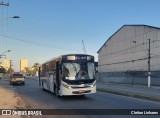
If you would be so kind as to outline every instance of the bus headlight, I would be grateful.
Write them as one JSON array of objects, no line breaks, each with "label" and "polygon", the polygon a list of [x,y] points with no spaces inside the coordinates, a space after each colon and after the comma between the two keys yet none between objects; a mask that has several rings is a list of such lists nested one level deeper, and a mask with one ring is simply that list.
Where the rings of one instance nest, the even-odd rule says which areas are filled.
[{"label": "bus headlight", "polygon": [[62,84],[65,88],[70,89],[71,89],[71,87],[65,84]]},{"label": "bus headlight", "polygon": [[96,83],[95,81],[93,85],[91,85],[92,89],[96,84]]}]

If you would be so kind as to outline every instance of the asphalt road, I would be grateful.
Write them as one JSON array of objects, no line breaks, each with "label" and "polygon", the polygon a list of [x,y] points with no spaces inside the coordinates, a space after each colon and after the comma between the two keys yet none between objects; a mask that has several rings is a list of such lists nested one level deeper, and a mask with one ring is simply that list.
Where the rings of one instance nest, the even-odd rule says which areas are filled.
[{"label": "asphalt road", "polygon": [[[82,109],[160,109],[160,103],[156,102],[138,99],[130,97],[123,96],[110,94],[109,93],[99,92],[95,93],[97,94],[86,95],[83,97],[78,96],[64,97],[57,98],[53,93],[46,91],[42,91],[39,86],[37,81],[29,79],[26,79],[26,83],[25,86],[21,85],[18,85],[14,86],[18,93],[22,98],[29,109],[75,109],[73,110]],[[113,115],[105,115],[107,116],[101,115],[76,115],[76,117],[76,118],[80,117],[87,118],[95,118],[99,117],[116,118],[142,118],[159,118],[159,116],[155,115],[154,116],[148,115],[123,115],[124,116],[120,115],[121,116],[116,115],[112,116]],[[64,117],[70,118],[74,118],[75,116],[71,115],[57,115],[57,116],[53,116],[60,118],[66,116]],[[45,115],[41,117],[46,117]],[[51,116],[47,116],[48,117],[54,117]]]}]

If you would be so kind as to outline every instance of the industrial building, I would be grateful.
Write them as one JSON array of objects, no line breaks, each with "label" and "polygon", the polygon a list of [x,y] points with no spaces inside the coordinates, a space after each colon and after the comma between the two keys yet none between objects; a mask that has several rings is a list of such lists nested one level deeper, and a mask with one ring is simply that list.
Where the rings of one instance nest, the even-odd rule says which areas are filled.
[{"label": "industrial building", "polygon": [[148,73],[151,74],[151,85],[160,85],[160,28],[146,25],[124,25],[108,39],[98,51],[98,65],[99,79],[100,81],[109,82],[114,82],[132,84],[140,84],[147,85],[147,81]]},{"label": "industrial building", "polygon": [[6,71],[10,68],[11,62],[10,61],[12,60],[10,60],[6,58],[6,59],[3,60],[3,66],[6,70]]},{"label": "industrial building", "polygon": [[29,67],[28,66],[28,59],[24,58],[20,60],[20,71],[25,71],[25,68]]}]

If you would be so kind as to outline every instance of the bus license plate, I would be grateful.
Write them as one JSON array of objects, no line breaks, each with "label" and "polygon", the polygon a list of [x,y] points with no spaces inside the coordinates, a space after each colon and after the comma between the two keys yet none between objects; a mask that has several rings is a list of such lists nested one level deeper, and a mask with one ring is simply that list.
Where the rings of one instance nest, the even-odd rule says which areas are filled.
[{"label": "bus license plate", "polygon": [[79,93],[85,93],[85,90],[80,90]]}]

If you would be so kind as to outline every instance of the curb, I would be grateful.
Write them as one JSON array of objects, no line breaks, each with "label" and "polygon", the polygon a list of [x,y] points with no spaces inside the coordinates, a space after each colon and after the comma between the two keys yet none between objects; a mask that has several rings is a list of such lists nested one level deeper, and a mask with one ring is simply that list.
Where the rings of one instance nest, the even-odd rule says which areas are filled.
[{"label": "curb", "polygon": [[97,91],[105,92],[118,95],[126,96],[135,98],[139,98],[140,99],[153,101],[160,102],[160,97],[151,96],[146,94],[141,95],[143,94],[132,93],[123,91],[111,90],[113,89],[111,89],[97,88]]},{"label": "curb", "polygon": [[[120,83],[106,82],[96,82],[102,84],[116,85],[121,86],[134,87],[132,86],[137,87],[144,88],[148,88],[148,85],[141,85],[135,84],[133,85],[125,83]],[[160,86],[158,86],[154,85],[153,87],[153,85],[149,88],[158,89],[160,90]]]}]

